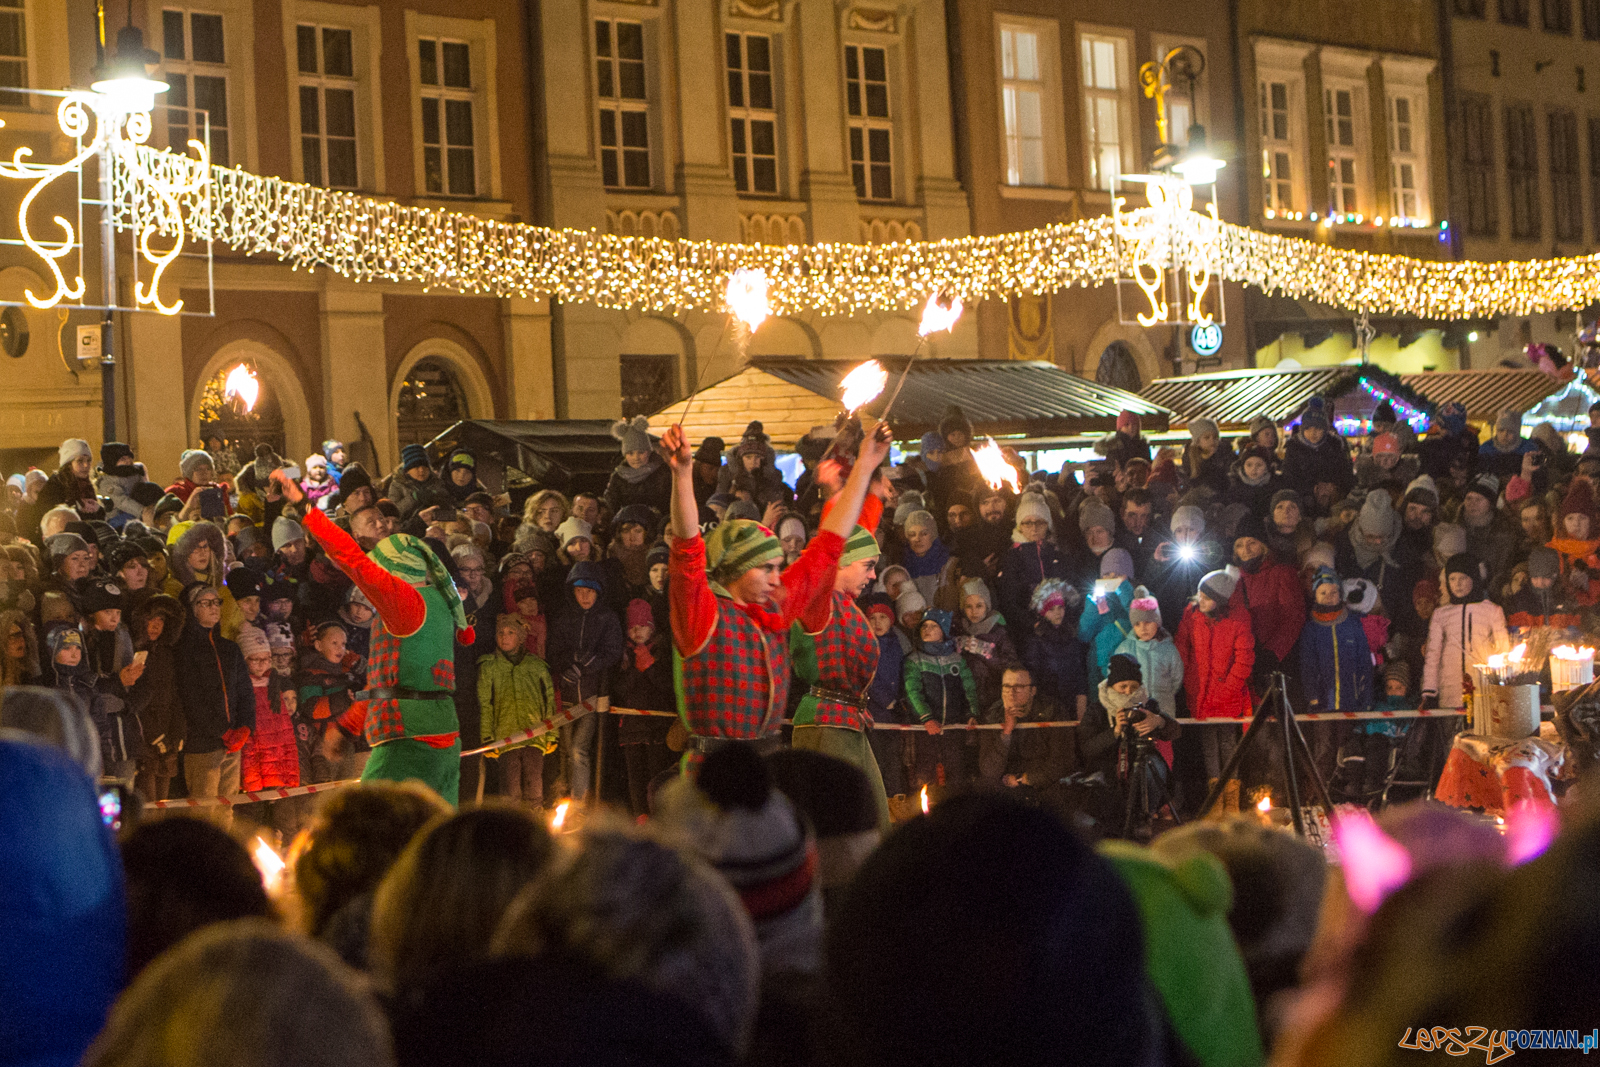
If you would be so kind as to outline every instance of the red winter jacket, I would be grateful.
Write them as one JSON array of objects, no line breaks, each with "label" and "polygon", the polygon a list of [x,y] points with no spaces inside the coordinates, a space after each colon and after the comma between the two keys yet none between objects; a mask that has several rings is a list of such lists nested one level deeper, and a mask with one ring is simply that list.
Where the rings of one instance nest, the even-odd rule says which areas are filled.
[{"label": "red winter jacket", "polygon": [[1281,662],[1289,656],[1302,632],[1307,616],[1306,599],[1296,569],[1288,564],[1267,560],[1255,574],[1242,571],[1231,603],[1246,610],[1258,646],[1269,651]]},{"label": "red winter jacket", "polygon": [[249,741],[241,752],[242,789],[246,791],[295,787],[300,784],[297,743],[291,715],[282,710],[282,698],[269,677],[266,684],[252,685],[255,713],[255,725]]},{"label": "red winter jacket", "polygon": [[1176,642],[1184,667],[1184,683],[1190,714],[1196,718],[1241,717],[1251,713],[1252,703],[1248,683],[1255,660],[1255,644],[1250,613],[1238,604],[1236,597],[1223,616],[1215,619],[1208,617],[1192,604],[1187,607],[1180,624]]}]

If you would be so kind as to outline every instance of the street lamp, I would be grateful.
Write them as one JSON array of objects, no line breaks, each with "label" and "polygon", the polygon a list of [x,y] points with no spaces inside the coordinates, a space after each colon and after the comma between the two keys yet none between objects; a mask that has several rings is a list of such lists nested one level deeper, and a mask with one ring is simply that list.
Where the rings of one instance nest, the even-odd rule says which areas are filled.
[{"label": "street lamp", "polygon": [[[1157,105],[1158,133],[1162,142],[1153,154],[1151,165],[1155,173],[1173,173],[1193,186],[1213,184],[1219,171],[1226,166],[1226,162],[1215,157],[1209,149],[1205,127],[1196,121],[1195,86],[1207,66],[1204,54],[1189,44],[1172,48],[1160,61],[1150,61],[1140,67],[1140,80],[1147,97],[1155,99]],[[1188,98],[1187,145],[1176,145],[1168,95],[1180,86]]]},{"label": "street lamp", "polygon": [[169,91],[168,83],[155,76],[161,56],[145,46],[142,30],[132,24],[132,0],[128,0],[128,22],[118,33],[115,53],[103,58],[91,86],[96,98],[94,105],[98,118],[102,280],[105,301],[101,329],[101,374],[104,442],[117,440],[114,329],[114,309],[117,303],[117,280],[115,258],[115,218],[111,208],[114,192],[114,140],[121,125],[133,116],[146,115],[154,108],[157,95]]}]

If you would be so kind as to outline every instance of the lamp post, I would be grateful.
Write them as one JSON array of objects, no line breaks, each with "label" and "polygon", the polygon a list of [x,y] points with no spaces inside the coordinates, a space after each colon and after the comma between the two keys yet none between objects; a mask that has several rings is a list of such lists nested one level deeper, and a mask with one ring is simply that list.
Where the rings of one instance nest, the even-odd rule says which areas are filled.
[{"label": "lamp post", "polygon": [[132,24],[132,4],[129,0],[128,22],[118,33],[115,52],[97,67],[92,87],[97,118],[99,183],[101,206],[101,269],[105,305],[102,315],[100,360],[104,441],[117,441],[115,331],[114,309],[117,305],[117,276],[115,258],[115,220],[112,208],[114,192],[114,158],[113,141],[122,123],[131,115],[151,112],[157,95],[170,89],[165,81],[153,76],[161,57],[145,45],[142,31]]}]

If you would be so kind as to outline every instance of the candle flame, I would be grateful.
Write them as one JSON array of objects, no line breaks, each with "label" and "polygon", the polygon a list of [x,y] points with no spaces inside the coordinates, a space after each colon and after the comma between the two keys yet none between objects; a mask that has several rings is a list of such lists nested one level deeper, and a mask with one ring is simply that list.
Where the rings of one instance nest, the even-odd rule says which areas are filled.
[{"label": "candle flame", "polygon": [[870,360],[854,368],[841,382],[842,402],[847,411],[854,412],[878,397],[886,386],[888,375],[884,368],[875,360]]},{"label": "candle flame", "polygon": [[756,331],[771,313],[769,294],[769,282],[765,273],[759,269],[741,268],[730,275],[725,292],[725,298],[729,311],[744,324],[750,332]]},{"label": "candle flame", "polygon": [[252,855],[253,861],[262,878],[263,884],[269,896],[276,895],[281,889],[287,864],[264,839],[258,836]]},{"label": "candle flame", "polygon": [[1504,653],[1491,654],[1487,659],[1487,665],[1490,670],[1502,670],[1506,667],[1507,657]]},{"label": "candle flame", "polygon": [[930,810],[930,806],[928,789],[926,785],[921,788],[919,798],[921,810],[924,815],[928,814]]},{"label": "candle flame", "polygon": [[1507,657],[1508,664],[1515,665],[1520,664],[1524,657],[1526,650],[1526,642],[1515,645]]},{"label": "candle flame", "polygon": [[1561,645],[1552,649],[1550,654],[1553,658],[1570,661],[1593,660],[1595,653],[1595,649],[1586,647],[1578,648],[1571,645]]},{"label": "candle flame", "polygon": [[1000,448],[993,438],[989,437],[983,447],[973,450],[972,455],[982,477],[991,488],[998,490],[1004,484],[1009,484],[1013,492],[1020,492],[1020,482],[1016,469],[1007,462]]},{"label": "candle flame", "polygon": [[570,801],[563,800],[556,807],[552,816],[550,825],[552,830],[558,832],[562,829],[569,810]]},{"label": "candle flame", "polygon": [[241,363],[229,372],[224,382],[224,400],[237,396],[241,401],[246,412],[252,411],[259,397],[260,384],[255,374],[245,365]]},{"label": "candle flame", "polygon": [[963,303],[950,289],[942,289],[929,296],[923,310],[918,331],[920,337],[926,337],[937,332],[951,330],[961,317],[963,310]]},{"label": "candle flame", "polygon": [[1256,805],[1256,810],[1263,815],[1270,813],[1272,806],[1270,795],[1264,795]]}]

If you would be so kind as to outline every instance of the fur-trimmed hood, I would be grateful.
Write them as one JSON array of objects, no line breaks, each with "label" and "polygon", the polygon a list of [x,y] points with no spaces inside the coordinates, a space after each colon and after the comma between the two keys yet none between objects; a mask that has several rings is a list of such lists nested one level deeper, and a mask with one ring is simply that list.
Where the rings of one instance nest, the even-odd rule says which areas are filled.
[{"label": "fur-trimmed hood", "polygon": [[210,584],[221,588],[228,558],[225,537],[222,530],[210,522],[196,521],[189,526],[171,546],[168,556],[168,569],[182,587],[198,579],[187,562],[189,555],[203,542],[209,543],[214,558],[209,573]]},{"label": "fur-trimmed hood", "polygon": [[135,607],[132,613],[130,629],[136,647],[143,645],[146,622],[153,616],[160,616],[164,621],[163,632],[157,643],[166,647],[174,647],[178,644],[188,617],[180,602],[174,597],[164,594],[156,594],[146,598]]},{"label": "fur-trimmed hood", "polygon": [[39,655],[37,636],[31,621],[26,613],[20,610],[13,609],[0,612],[0,641],[5,641],[13,624],[21,627],[26,643],[26,651],[23,661],[23,670],[28,677],[37,678],[40,672]]}]

